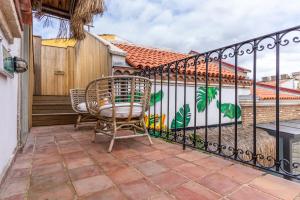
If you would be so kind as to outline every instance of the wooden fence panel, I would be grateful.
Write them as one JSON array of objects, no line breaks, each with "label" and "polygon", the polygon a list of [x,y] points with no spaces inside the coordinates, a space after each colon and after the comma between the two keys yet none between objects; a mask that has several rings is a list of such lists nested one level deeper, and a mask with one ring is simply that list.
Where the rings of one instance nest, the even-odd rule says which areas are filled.
[{"label": "wooden fence panel", "polygon": [[33,47],[34,65],[34,83],[35,81],[34,88],[34,95],[41,95],[41,37],[35,36],[33,38]]}]

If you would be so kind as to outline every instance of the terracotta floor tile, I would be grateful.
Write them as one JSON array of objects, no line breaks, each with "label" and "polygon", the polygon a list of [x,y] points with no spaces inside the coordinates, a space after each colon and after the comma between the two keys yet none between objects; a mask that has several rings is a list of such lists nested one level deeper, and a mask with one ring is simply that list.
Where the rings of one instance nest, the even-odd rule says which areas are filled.
[{"label": "terracotta floor tile", "polygon": [[64,171],[63,167],[63,163],[55,163],[47,165],[43,165],[37,166],[32,168],[32,176],[38,176],[45,175],[51,173],[58,172],[62,172]]},{"label": "terracotta floor tile", "polygon": [[74,181],[85,178],[89,177],[96,176],[103,174],[100,168],[101,167],[99,167],[95,165],[89,165],[91,166],[86,166],[73,169],[70,169],[69,171],[69,175],[72,181]]},{"label": "terracotta floor tile", "polygon": [[99,164],[99,165],[103,170],[103,171],[107,172],[112,171],[117,171],[119,169],[126,167],[128,167],[128,164],[123,162],[116,159],[111,159],[113,160],[110,160],[104,163]]},{"label": "terracotta floor tile", "polygon": [[175,156],[176,155],[184,153],[189,152],[189,150],[183,150],[181,145],[180,148],[171,148],[173,147],[164,149],[162,151],[167,154]]},{"label": "terracotta floor tile", "polygon": [[130,167],[124,167],[126,168],[121,168],[115,171],[112,171],[106,174],[117,184],[121,184],[134,181],[139,179],[143,178],[143,176],[139,171],[134,168]]},{"label": "terracotta floor tile", "polygon": [[51,154],[51,156],[45,156],[41,158],[35,159],[33,161],[33,166],[43,165],[54,164],[52,163],[62,162],[62,158],[61,156],[57,154],[58,155]]},{"label": "terracotta floor tile", "polygon": [[298,184],[294,182],[286,180],[282,178],[271,175],[265,175],[267,176],[262,176],[255,179],[251,182],[250,181],[250,186],[267,193],[280,198],[288,200],[293,199],[300,193],[300,184]]},{"label": "terracotta floor tile", "polygon": [[172,156],[160,150],[155,150],[157,151],[154,151],[142,154],[142,158],[143,157],[148,160],[159,160],[171,157]]},{"label": "terracotta floor tile", "polygon": [[218,172],[220,172],[220,173],[231,178],[240,183],[246,183],[254,179],[259,176],[260,176],[265,173],[264,172],[254,169],[253,169],[250,167],[244,166],[240,164],[234,164],[234,165],[224,168]]},{"label": "terracotta floor tile", "polygon": [[233,165],[233,163],[223,158],[221,158],[214,156],[212,156],[207,158],[198,160],[193,162],[194,163],[201,166],[208,168],[206,169],[215,170],[219,170],[223,168],[227,167],[231,165]]},{"label": "terracotta floor tile", "polygon": [[237,189],[240,185],[235,181],[226,176],[223,175],[219,173],[213,173],[215,174],[211,174],[197,181],[197,182],[206,187],[222,195],[225,195],[230,193]]},{"label": "terracotta floor tile", "polygon": [[161,160],[157,161],[158,163],[163,165],[164,166],[168,168],[172,168],[171,169],[179,166],[186,163],[186,161],[175,157],[171,157]]},{"label": "terracotta floor tile", "polygon": [[62,184],[64,185],[58,185],[55,187],[51,188],[48,190],[39,191],[31,192],[29,194],[29,199],[32,200],[73,200],[74,198],[74,194],[70,188],[67,184]]},{"label": "terracotta floor tile", "polygon": [[122,159],[124,159],[131,156],[135,156],[139,154],[139,152],[135,150],[131,149],[124,149],[122,150],[117,151],[115,150],[111,153],[116,157]]},{"label": "terracotta floor tile", "polygon": [[137,169],[139,169],[144,175],[149,176],[155,175],[166,171],[169,169],[160,164],[155,161],[147,161],[149,162],[140,163],[136,165]]},{"label": "terracotta floor tile", "polygon": [[30,188],[30,189],[35,191],[38,190],[46,190],[52,187],[56,186],[60,184],[66,183],[68,180],[68,178],[64,171],[58,171],[60,172],[56,172],[39,176],[35,176],[31,177]]},{"label": "terracotta floor tile", "polygon": [[189,152],[188,152],[176,155],[179,158],[183,159],[187,161],[194,161],[209,157],[209,155],[207,154],[202,153],[202,152],[195,151],[191,151]]},{"label": "terracotta floor tile", "polygon": [[204,167],[196,165],[192,163],[185,163],[187,164],[183,164],[176,167],[173,169],[175,170],[180,174],[181,174],[189,178],[194,180],[195,179],[201,178],[208,175],[212,173],[212,171]]},{"label": "terracotta floor tile", "polygon": [[130,148],[135,150],[141,153],[142,151],[142,153],[146,153],[151,152],[156,150],[158,149],[154,149],[152,146],[146,145],[142,143],[138,142],[135,141],[135,142],[129,145]]},{"label": "terracotta floor tile", "polygon": [[155,193],[158,192],[158,188],[157,188],[152,184],[150,182],[143,179],[142,179],[135,181],[120,185],[120,189],[129,199],[134,200],[141,200],[146,199],[150,197]]},{"label": "terracotta floor tile", "polygon": [[150,179],[153,183],[157,185],[161,188],[167,190],[169,190],[176,187],[177,186],[189,181],[190,180],[184,177],[179,174],[170,171],[159,174],[155,175],[156,176],[151,176]]},{"label": "terracotta floor tile", "polygon": [[67,165],[68,170],[69,169],[73,169],[86,166],[92,165],[96,164],[88,157],[83,157],[85,158],[80,158],[66,161]]},{"label": "terracotta floor tile", "polygon": [[29,179],[23,179],[16,182],[10,183],[7,183],[9,182],[4,183],[0,191],[0,199],[3,199],[26,193],[29,183]]},{"label": "terracotta floor tile", "polygon": [[22,168],[20,169],[13,169],[9,170],[8,177],[14,178],[18,178],[27,177],[30,175],[30,168]]},{"label": "terracotta floor tile", "polygon": [[105,152],[100,152],[96,150],[92,149],[90,149],[89,151],[88,149],[88,154],[99,163],[102,164],[100,163],[104,163],[112,160],[116,160],[116,159],[112,154]]},{"label": "terracotta floor tile", "polygon": [[53,145],[46,147],[44,146],[40,148],[36,148],[35,151],[35,153],[39,154],[54,153],[58,154],[59,152],[56,145],[54,143]]},{"label": "terracotta floor tile", "polygon": [[11,196],[7,198],[1,199],[4,200],[22,200],[26,199],[26,194],[24,193],[25,194],[20,194],[12,196]]},{"label": "terracotta floor tile", "polygon": [[161,150],[169,148],[172,148],[173,144],[164,142],[163,143],[156,141],[153,146],[155,148]]},{"label": "terracotta floor tile", "polygon": [[221,196],[214,192],[195,182],[191,181],[189,182],[184,184],[178,187],[171,191],[172,194],[179,200],[213,200],[220,199],[221,197]]},{"label": "terracotta floor tile", "polygon": [[86,197],[85,200],[127,200],[127,199],[124,194],[122,194],[119,190],[114,187],[107,189],[100,192],[94,193],[93,194]]},{"label": "terracotta floor tile", "polygon": [[88,154],[83,151],[76,151],[78,152],[74,152],[63,154],[64,159],[67,160],[72,160],[82,158],[88,157]]},{"label": "terracotta floor tile", "polygon": [[29,160],[21,160],[15,161],[12,167],[12,169],[21,169],[30,168],[32,164],[31,163],[32,161],[28,159]]},{"label": "terracotta floor tile", "polygon": [[160,193],[156,194],[149,198],[149,200],[174,200],[175,198],[169,194],[165,193]]},{"label": "terracotta floor tile", "polygon": [[81,151],[84,149],[78,144],[76,145],[61,145],[60,148],[60,152],[63,154],[75,152]]},{"label": "terracotta floor tile", "polygon": [[250,187],[246,186],[245,186],[243,187],[231,194],[230,194],[228,198],[232,200],[239,200],[243,199],[252,200],[277,200],[279,199],[272,196],[266,193],[262,192]]},{"label": "terracotta floor tile", "polygon": [[97,176],[89,177],[87,178],[78,180],[73,182],[76,192],[79,196],[88,195],[92,193],[101,191],[109,188],[113,186],[113,181],[112,183],[111,179],[104,175],[101,175]]},{"label": "terracotta floor tile", "polygon": [[128,157],[123,160],[129,164],[134,165],[138,163],[144,162],[148,161],[140,155],[135,155],[137,156]]}]

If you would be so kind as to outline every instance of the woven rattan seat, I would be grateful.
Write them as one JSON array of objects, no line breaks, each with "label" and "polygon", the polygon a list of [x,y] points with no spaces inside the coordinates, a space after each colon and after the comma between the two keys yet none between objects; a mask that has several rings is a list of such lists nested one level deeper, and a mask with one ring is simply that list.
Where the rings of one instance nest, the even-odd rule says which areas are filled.
[{"label": "woven rattan seat", "polygon": [[[95,133],[95,139],[97,134],[102,133],[112,137],[108,151],[111,152],[116,139],[121,139],[145,136],[149,138],[150,145],[152,142],[146,127],[144,120],[144,113],[149,108],[149,104],[151,89],[151,81],[147,78],[135,76],[112,76],[110,77],[100,78],[93,81],[87,86],[85,94],[86,95],[85,100],[87,107],[87,111],[92,115],[98,119],[98,122]],[[122,132],[119,130],[131,130],[131,135],[118,135],[117,132]]]}]

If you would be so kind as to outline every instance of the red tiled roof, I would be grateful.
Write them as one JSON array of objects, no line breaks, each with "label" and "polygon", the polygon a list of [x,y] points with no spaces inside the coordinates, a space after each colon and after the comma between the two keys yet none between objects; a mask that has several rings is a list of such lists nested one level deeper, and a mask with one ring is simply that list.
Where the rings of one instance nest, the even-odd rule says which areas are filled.
[{"label": "red tiled roof", "polygon": [[[257,82],[265,85],[276,86],[276,81],[260,81],[262,82]],[[289,80],[280,80],[279,83],[280,84],[287,82]]]},{"label": "red tiled roof", "polygon": [[[266,84],[259,82],[258,84],[257,82],[256,94],[260,99],[265,100],[275,100],[276,98],[276,87],[271,85]],[[300,90],[298,90],[287,88],[280,87],[280,89],[279,98],[282,100],[299,100],[300,98]],[[251,88],[251,93],[253,92]]]},{"label": "red tiled roof", "polygon": [[[252,71],[248,69],[243,67],[237,66],[237,70],[241,72],[250,72]],[[233,71],[235,67],[235,65],[222,61],[222,63],[226,65],[228,67],[232,68]],[[191,54],[199,54],[201,53],[194,50],[192,50],[188,53]]]},{"label": "red tiled roof", "polygon": [[164,64],[168,63],[188,57],[188,55],[179,53],[177,53],[165,50],[153,48],[148,48],[127,43],[122,43],[118,44],[114,44],[118,47],[123,50],[127,52],[126,60],[128,64],[129,64],[133,67],[138,68],[151,67],[155,67]]},{"label": "red tiled roof", "polygon": [[[162,65],[178,60],[186,58],[192,56],[189,54],[183,54],[161,49],[138,46],[133,44],[125,43],[115,43],[114,45],[127,52],[126,59],[127,63],[133,67],[138,68],[152,67],[156,67]],[[214,62],[210,62],[208,68],[208,75],[211,77],[219,77],[219,70],[218,63]],[[202,75],[206,75],[206,70],[205,63],[199,62],[197,65],[198,74]],[[234,73],[226,69],[222,69],[222,77],[227,78],[234,78]],[[193,74],[195,69],[192,62],[188,63],[187,70],[187,74]],[[245,79],[245,76],[240,76],[239,79]],[[180,72],[184,72],[181,69]]]}]

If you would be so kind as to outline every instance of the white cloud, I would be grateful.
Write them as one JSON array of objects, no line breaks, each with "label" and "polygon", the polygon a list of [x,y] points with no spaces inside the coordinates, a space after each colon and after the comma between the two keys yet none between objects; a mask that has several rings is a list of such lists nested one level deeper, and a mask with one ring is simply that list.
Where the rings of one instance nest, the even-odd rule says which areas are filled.
[{"label": "white cloud", "polygon": [[[300,14],[299,10],[300,4],[300,0],[289,0],[287,3],[280,0],[254,0],[250,1],[232,0],[205,0],[146,0],[106,0],[107,10],[105,14],[101,17],[96,17],[92,31],[97,34],[104,33],[111,33],[116,34],[132,42],[150,46],[173,49],[174,51],[187,52],[192,49],[202,52],[220,47],[286,28],[298,25]],[[282,60],[285,67],[282,71],[297,70],[299,57],[291,54],[286,61]],[[273,73],[274,65],[267,54],[263,68],[264,73],[261,74]],[[41,32],[48,37],[55,37],[56,31],[52,35],[53,30]],[[241,64],[251,68],[250,61],[241,59]]]}]

